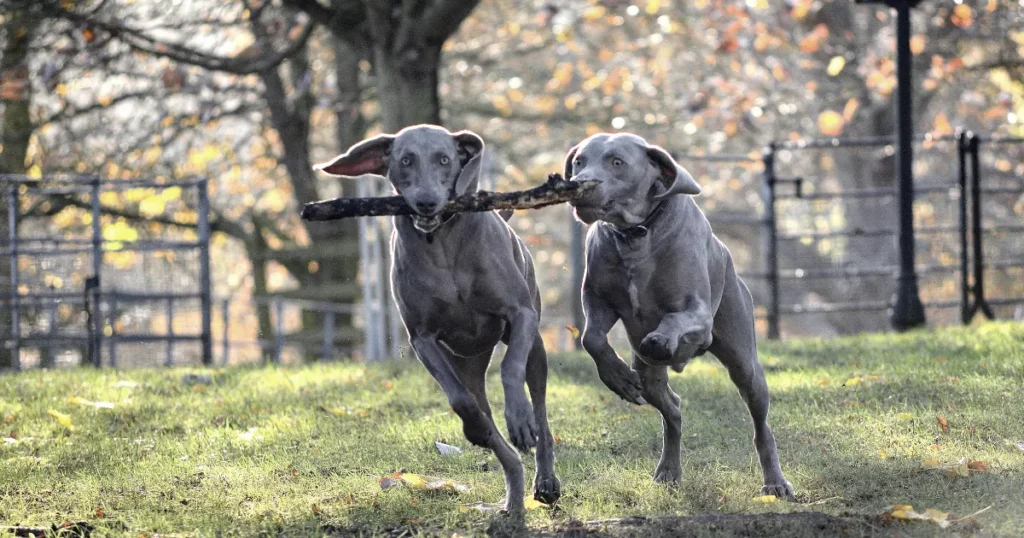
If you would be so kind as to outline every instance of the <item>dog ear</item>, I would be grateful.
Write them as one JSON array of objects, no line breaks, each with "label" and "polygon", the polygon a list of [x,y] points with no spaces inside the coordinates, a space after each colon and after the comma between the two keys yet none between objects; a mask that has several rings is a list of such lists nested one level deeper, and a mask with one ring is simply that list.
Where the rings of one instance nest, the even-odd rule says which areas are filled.
[{"label": "dog ear", "polygon": [[368,174],[386,175],[388,171],[388,155],[395,139],[395,135],[382,134],[356,144],[330,162],[315,165],[313,170],[318,170],[332,175],[339,176],[353,177]]},{"label": "dog ear", "polygon": [[463,130],[451,135],[456,143],[462,167],[456,181],[455,194],[463,194],[469,192],[475,192],[478,188],[485,146],[482,138],[471,131]]},{"label": "dog ear", "polygon": [[666,188],[665,192],[654,196],[655,199],[662,199],[669,196],[679,194],[697,195],[701,193],[701,188],[689,173],[680,165],[661,147],[654,145],[647,145],[647,155],[659,170],[661,179]]},{"label": "dog ear", "polygon": [[579,149],[579,143],[570,149],[565,158],[563,169],[563,178],[567,180],[571,179],[572,175],[573,166],[573,162],[577,153]]}]

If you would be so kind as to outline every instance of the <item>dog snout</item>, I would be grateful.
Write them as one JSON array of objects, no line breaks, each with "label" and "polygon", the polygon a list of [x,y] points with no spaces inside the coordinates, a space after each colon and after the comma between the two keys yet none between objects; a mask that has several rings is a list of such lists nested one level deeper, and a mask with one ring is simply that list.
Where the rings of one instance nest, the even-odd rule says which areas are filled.
[{"label": "dog snout", "polygon": [[432,216],[436,213],[440,206],[440,203],[436,201],[426,200],[419,200],[414,203],[414,208],[416,212],[423,216]]}]

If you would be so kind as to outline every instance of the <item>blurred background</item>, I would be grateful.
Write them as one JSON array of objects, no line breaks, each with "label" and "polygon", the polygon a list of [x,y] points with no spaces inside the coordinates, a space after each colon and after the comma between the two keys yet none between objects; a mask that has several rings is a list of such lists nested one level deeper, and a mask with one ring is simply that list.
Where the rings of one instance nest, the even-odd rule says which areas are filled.
[{"label": "blurred background", "polygon": [[[280,0],[0,0],[0,173],[9,174],[0,185],[0,307],[0,368],[72,365],[90,361],[121,365],[189,364],[206,358],[216,364],[346,358],[409,357],[386,283],[388,218],[305,224],[297,216],[303,203],[330,197],[384,195],[389,186],[316,175],[311,168],[368,136],[423,122],[476,131],[487,141],[484,189],[528,189],[561,169],[570,146],[595,132],[630,130],[671,151],[705,189],[697,200],[730,250],[756,299],[760,334],[767,332],[767,233],[774,228],[781,336],[832,335],[889,328],[885,311],[895,286],[896,224],[893,97],[896,84],[893,13],[883,5],[840,0],[675,0],[430,1]],[[984,228],[985,288],[997,318],[1024,318],[1024,239],[1024,100],[1024,2],[1005,0],[925,2],[913,10],[915,148],[917,260],[930,325],[961,322],[960,129],[978,133],[974,162],[985,189],[978,219]],[[531,247],[543,296],[543,335],[550,351],[573,349],[578,318],[579,237],[585,232],[564,206],[518,212],[509,222]],[[770,144],[777,198],[767,219],[765,153]],[[847,145],[800,143],[821,137],[854,141]]]}]

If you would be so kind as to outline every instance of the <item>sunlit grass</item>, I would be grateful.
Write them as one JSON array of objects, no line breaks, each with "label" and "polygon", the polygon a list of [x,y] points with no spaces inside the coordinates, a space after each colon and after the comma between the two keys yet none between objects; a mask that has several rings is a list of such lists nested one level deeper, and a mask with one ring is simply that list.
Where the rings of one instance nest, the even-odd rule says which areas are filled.
[{"label": "sunlit grass", "polygon": [[[0,377],[0,436],[17,438],[0,442],[0,525],[46,526],[68,520],[86,520],[108,534],[212,535],[219,530],[250,536],[264,532],[314,536],[334,528],[374,532],[402,526],[427,530],[458,529],[465,535],[484,531],[490,516],[459,509],[460,504],[498,501],[505,488],[494,457],[464,441],[459,423],[434,383],[417,363],[366,365],[341,363],[290,368],[235,368],[223,370],[38,371]],[[553,355],[549,407],[564,495],[557,510],[532,510],[526,520],[533,529],[560,527],[571,521],[646,515],[818,510],[833,514],[877,515],[897,503],[967,515],[988,505],[994,507],[977,519],[987,533],[1024,535],[1024,450],[1024,414],[1020,413],[1024,363],[1024,327],[1003,323],[963,329],[762,345],[762,355],[773,397],[771,416],[785,472],[799,491],[799,504],[755,502],[760,479],[746,410],[723,368],[712,359],[699,359],[671,379],[682,400],[684,483],[674,489],[650,481],[660,447],[661,418],[650,407],[638,408],[620,401],[599,383],[591,360],[585,354]],[[471,486],[472,492],[456,496],[397,488],[382,492],[377,479],[397,470],[446,477]],[[984,462],[984,469],[964,477],[921,466],[926,459],[952,466],[962,459]],[[927,536],[939,529],[924,522],[897,526],[900,533]],[[441,457],[432,445],[438,440],[464,448],[462,455]],[[185,373],[209,374],[211,385],[185,383]],[[489,380],[499,410],[502,396],[496,370]],[[74,429],[68,431],[48,410],[70,415]],[[72,402],[71,397],[115,405],[107,410]]]}]

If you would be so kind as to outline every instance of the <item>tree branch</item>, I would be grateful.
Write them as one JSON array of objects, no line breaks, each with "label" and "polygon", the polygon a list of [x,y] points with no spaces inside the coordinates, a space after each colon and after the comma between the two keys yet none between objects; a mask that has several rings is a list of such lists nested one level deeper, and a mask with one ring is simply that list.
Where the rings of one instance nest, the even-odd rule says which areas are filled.
[{"label": "tree branch", "polygon": [[[549,174],[547,183],[527,190],[504,193],[481,191],[465,194],[448,201],[442,209],[441,214],[448,214],[462,212],[482,212],[505,209],[534,209],[574,200],[596,187],[598,181],[575,181],[565,180],[560,174]],[[339,198],[309,203],[304,206],[301,215],[302,219],[309,221],[322,221],[364,216],[397,215],[412,215],[416,214],[406,203],[404,198],[400,196],[370,198]]]},{"label": "tree branch", "polygon": [[230,58],[201,52],[179,44],[162,42],[130,27],[85,16],[62,9],[51,7],[50,10],[54,16],[66,19],[81,24],[89,25],[103,30],[135,50],[145,53],[168,58],[178,62],[201,67],[210,70],[242,75],[265,72],[276,67],[286,59],[305,46],[316,24],[312,22],[308,23],[299,36],[280,51],[264,54],[254,58]]},{"label": "tree branch", "polygon": [[441,45],[453,34],[457,31],[460,25],[479,4],[479,0],[437,0],[426,12],[422,20],[418,21],[418,25],[423,28],[425,41],[429,44]]}]

